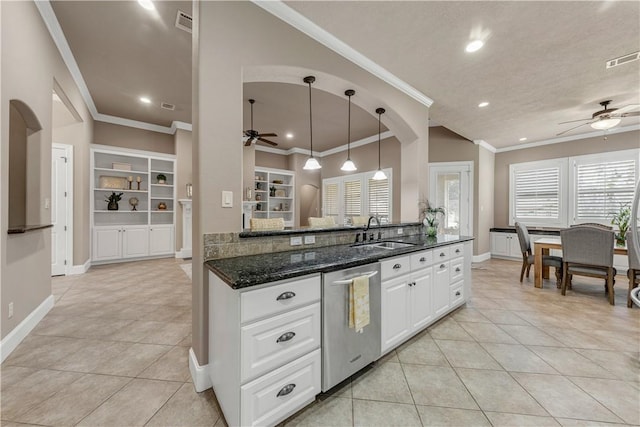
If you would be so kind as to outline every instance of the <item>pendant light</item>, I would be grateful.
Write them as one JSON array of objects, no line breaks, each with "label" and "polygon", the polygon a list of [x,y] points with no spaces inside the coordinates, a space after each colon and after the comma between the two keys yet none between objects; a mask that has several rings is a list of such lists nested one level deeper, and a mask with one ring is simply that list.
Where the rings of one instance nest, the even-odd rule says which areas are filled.
[{"label": "pendant light", "polygon": [[310,124],[310,149],[311,153],[304,166],[303,165],[303,169],[308,170],[316,170],[321,168],[321,166],[317,160],[313,155],[312,136],[312,114],[311,91],[311,84],[316,81],[314,76],[308,76],[303,79],[304,83],[307,83],[309,88],[309,102]]},{"label": "pendant light", "polygon": [[341,168],[341,170],[349,172],[358,170],[354,163],[350,158],[350,130],[351,102],[351,98],[355,93],[355,91],[351,89],[345,91],[345,95],[349,97],[348,116],[348,138],[347,142],[348,148],[347,158]]},{"label": "pendant light", "polygon": [[376,108],[376,112],[378,115],[379,126],[378,133],[379,133],[378,138],[378,154],[379,166],[377,171],[372,178],[374,180],[382,180],[387,179],[386,174],[382,171],[381,166],[381,115],[386,112],[384,108]]}]

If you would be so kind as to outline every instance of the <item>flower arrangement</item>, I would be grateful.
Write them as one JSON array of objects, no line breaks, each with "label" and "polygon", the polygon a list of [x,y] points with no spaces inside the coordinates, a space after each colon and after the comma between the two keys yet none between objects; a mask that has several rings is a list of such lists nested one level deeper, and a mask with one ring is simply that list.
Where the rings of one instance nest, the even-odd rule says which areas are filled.
[{"label": "flower arrangement", "polygon": [[118,210],[118,203],[121,199],[123,194],[122,192],[117,194],[113,191],[112,194],[108,196],[105,200],[108,204],[107,209],[110,210]]},{"label": "flower arrangement", "polygon": [[158,185],[159,184],[165,184],[166,182],[166,175],[162,174],[158,174],[156,178],[157,178]]},{"label": "flower arrangement", "polygon": [[431,237],[436,236],[439,223],[438,220],[438,214],[445,215],[445,211],[444,207],[433,207],[428,200],[419,202],[419,207],[420,217],[422,221],[426,228],[426,234]]},{"label": "flower arrangement", "polygon": [[611,224],[618,226],[618,232],[615,237],[616,239],[616,244],[620,246],[624,246],[626,239],[626,234],[628,230],[630,222],[631,216],[631,209],[628,203],[621,206],[620,210],[614,215],[611,221]]}]

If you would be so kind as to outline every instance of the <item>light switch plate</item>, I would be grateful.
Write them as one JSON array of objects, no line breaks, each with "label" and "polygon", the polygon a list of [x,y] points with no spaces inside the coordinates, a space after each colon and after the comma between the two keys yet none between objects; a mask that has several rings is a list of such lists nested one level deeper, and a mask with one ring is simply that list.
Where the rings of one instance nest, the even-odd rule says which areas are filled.
[{"label": "light switch plate", "polygon": [[400,235],[404,234],[403,233],[403,229],[402,228],[398,228],[397,230],[397,234]]},{"label": "light switch plate", "polygon": [[222,191],[222,207],[225,208],[229,208],[233,207],[233,192],[231,191]]},{"label": "light switch plate", "polygon": [[313,235],[306,235],[308,236],[304,236],[304,244],[315,244],[315,236]]}]

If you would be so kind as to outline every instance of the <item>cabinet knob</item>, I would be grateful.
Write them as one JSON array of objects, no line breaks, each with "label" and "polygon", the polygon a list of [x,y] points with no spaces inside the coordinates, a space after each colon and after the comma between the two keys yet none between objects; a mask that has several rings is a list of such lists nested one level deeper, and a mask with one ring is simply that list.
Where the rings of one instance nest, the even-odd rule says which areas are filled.
[{"label": "cabinet knob", "polygon": [[290,299],[296,296],[297,295],[293,292],[288,291],[290,292],[285,292],[279,295],[276,299],[277,301],[284,300]]},{"label": "cabinet knob", "polygon": [[296,386],[297,385],[292,383],[286,385],[277,393],[277,397],[280,397],[285,396],[289,394],[293,391]]},{"label": "cabinet knob", "polygon": [[291,331],[281,335],[276,341],[277,343],[286,342],[294,338],[296,334],[294,334],[296,333]]},{"label": "cabinet knob", "polygon": [[458,255],[460,253],[460,249],[456,249],[455,253],[456,252]]},{"label": "cabinet knob", "polygon": [[455,296],[460,296],[461,292],[460,294],[460,291],[456,291]]},{"label": "cabinet knob", "polygon": [[445,257],[446,256],[444,252],[441,252],[439,256],[441,257]]},{"label": "cabinet knob", "polygon": [[441,264],[440,267],[442,269],[443,269],[447,266],[445,264]]},{"label": "cabinet knob", "polygon": [[456,272],[460,272],[460,268],[458,268],[460,267],[456,268],[455,272],[456,270]]},{"label": "cabinet knob", "polygon": [[421,262],[426,262],[426,258],[424,257],[422,257],[418,260]]},{"label": "cabinet knob", "polygon": [[395,270],[400,269],[402,267],[401,264],[398,263],[394,265],[393,268]]}]

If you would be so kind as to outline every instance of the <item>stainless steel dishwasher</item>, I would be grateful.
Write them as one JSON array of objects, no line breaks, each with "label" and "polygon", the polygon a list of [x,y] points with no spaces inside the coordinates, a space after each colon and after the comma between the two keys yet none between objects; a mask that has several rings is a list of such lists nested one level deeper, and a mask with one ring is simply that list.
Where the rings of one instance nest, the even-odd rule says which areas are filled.
[{"label": "stainless steel dishwasher", "polygon": [[[326,391],[356,372],[379,358],[381,349],[381,323],[380,302],[381,296],[380,273],[380,263],[374,263],[354,268],[323,274],[322,312],[323,316],[322,327],[322,390]],[[364,327],[360,333],[348,327],[349,301],[349,286],[354,278],[365,275],[369,276],[369,290],[370,324]]]}]

